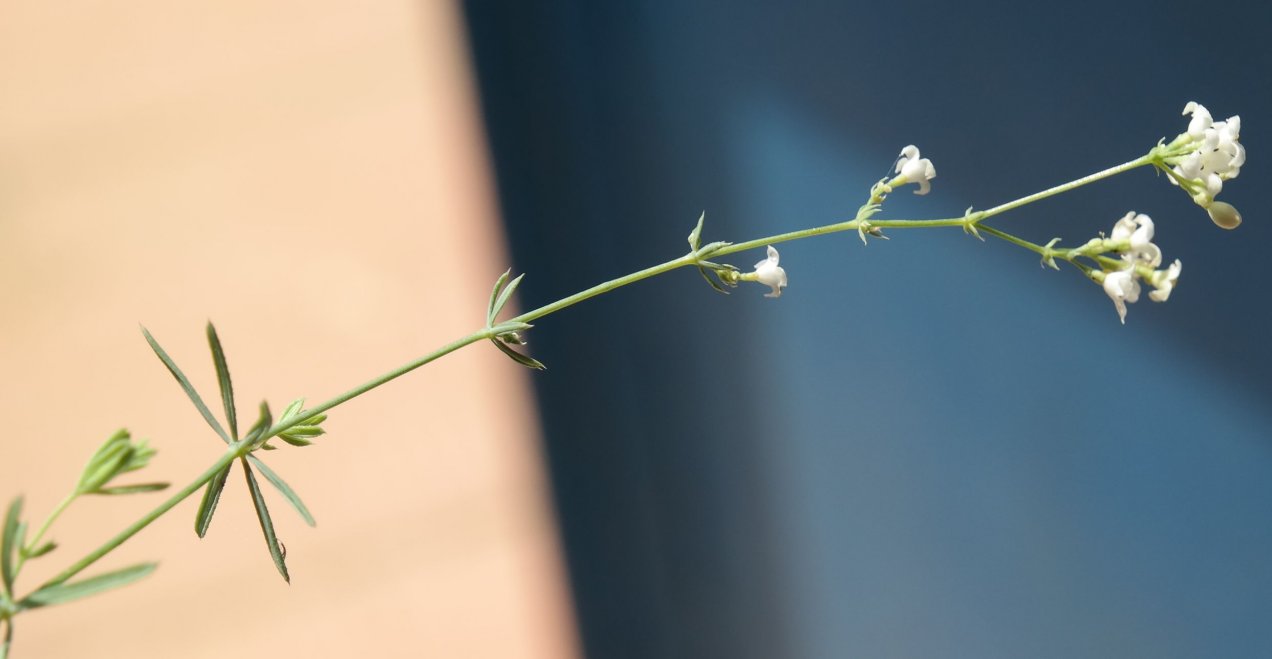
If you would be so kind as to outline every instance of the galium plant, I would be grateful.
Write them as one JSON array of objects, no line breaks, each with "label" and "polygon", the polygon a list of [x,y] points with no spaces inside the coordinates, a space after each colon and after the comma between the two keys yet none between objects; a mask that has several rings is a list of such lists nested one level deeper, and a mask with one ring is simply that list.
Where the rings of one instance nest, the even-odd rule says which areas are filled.
[{"label": "galium plant", "polygon": [[[870,237],[885,238],[884,230],[954,227],[985,241],[985,234],[1038,254],[1043,266],[1058,270],[1062,261],[1105,291],[1123,324],[1128,305],[1139,301],[1143,286],[1151,287],[1148,298],[1165,303],[1179,282],[1183,264],[1177,259],[1165,264],[1160,248],[1153,241],[1156,226],[1150,216],[1130,210],[1107,232],[1068,248],[1057,238],[1037,244],[986,223],[992,219],[1030,204],[1142,167],[1154,167],[1184,192],[1223,229],[1236,229],[1242,215],[1231,205],[1216,199],[1226,181],[1237,178],[1246,158],[1237,115],[1216,123],[1206,107],[1189,101],[1183,111],[1191,117],[1186,130],[1169,142],[1162,140],[1139,158],[985,210],[968,209],[961,217],[937,219],[878,219],[888,195],[909,184],[919,196],[929,193],[937,169],[913,144],[902,148],[892,175],[870,186],[867,199],[851,220],[735,243],[716,241],[702,244],[705,213],[688,235],[688,252],[672,260],[600,284],[506,320],[498,319],[524,276],[511,277],[511,270],[496,279],[482,327],[471,333],[322,403],[306,408],[303,399],[295,399],[276,417],[266,402],[260,403],[255,422],[241,435],[229,366],[216,330],[209,322],[206,332],[219,387],[223,420],[215,415],[179,367],[145,328],[143,337],[226,448],[206,470],[145,515],[43,583],[31,589],[18,589],[19,579],[28,561],[47,559],[59,547],[48,535],[59,516],[80,497],[133,495],[167,489],[167,483],[121,483],[120,478],[145,468],[156,452],[143,441],[135,441],[127,430],[116,431],[90,458],[76,484],[31,534],[20,495],[6,509],[0,542],[0,659],[7,659],[14,638],[14,620],[26,611],[57,605],[135,582],[153,572],[157,564],[145,563],[77,579],[80,574],[200,489],[203,495],[195,511],[194,530],[200,538],[207,533],[235,463],[241,467],[268,551],[279,574],[290,582],[284,545],[278,540],[258,475],[274,487],[311,527],[315,520],[294,490],[263,461],[262,455],[283,446],[305,447],[324,434],[322,424],[330,410],[467,345],[487,340],[519,365],[542,370],[544,364],[520,350],[533,321],[593,297],[678,268],[695,267],[711,287],[724,294],[748,281],[770,288],[765,297],[778,298],[789,282],[775,244],[829,234],[855,231],[865,244]],[[765,247],[767,256],[747,272],[725,262],[724,257]]]}]

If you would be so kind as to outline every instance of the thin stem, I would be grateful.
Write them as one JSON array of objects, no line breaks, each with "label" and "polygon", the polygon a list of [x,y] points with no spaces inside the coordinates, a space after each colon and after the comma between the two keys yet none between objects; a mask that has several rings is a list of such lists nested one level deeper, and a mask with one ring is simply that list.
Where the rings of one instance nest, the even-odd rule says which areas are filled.
[{"label": "thin stem", "polygon": [[[21,549],[33,550],[38,547],[40,541],[55,521],[69,506],[79,495],[79,492],[72,492],[59,502],[52,512],[48,515],[43,523],[26,547]],[[15,569],[15,574],[20,571],[26,560],[25,551],[20,551]]]},{"label": "thin stem", "polygon": [[41,588],[62,583],[76,575],[119,546],[207,483],[223,468],[250,449],[250,442],[237,442],[229,447],[226,452],[216,462],[197,478],[154,509],[77,562],[43,584]]},{"label": "thin stem", "polygon": [[[785,233],[725,246],[701,257],[693,252],[672,260],[605,282],[520,315],[501,324],[481,329],[300,413],[285,422],[279,422],[265,432],[265,438],[271,437],[315,415],[331,409],[408,373],[438,358],[483,339],[491,339],[510,330],[506,325],[530,322],[610,291],[681,267],[697,265],[706,257],[723,256],[761,247],[819,235],[858,230],[866,220],[856,219],[829,225]],[[153,510],[45,584],[46,586],[65,582],[119,546],[207,483],[224,467],[252,450],[248,442],[236,442],[205,472]],[[1140,158],[992,208],[967,217],[926,220],[868,220],[868,226],[876,228],[899,228],[962,227],[1007,211],[1154,162],[1151,154]],[[1045,253],[1044,248],[989,227],[980,227],[981,230],[1038,253]]]},{"label": "thin stem", "polygon": [[994,207],[980,212],[978,221],[1000,214],[1027,204],[1059,194],[1142,166],[1154,164],[1155,154],[1151,153],[1136,159],[1089,175]]}]

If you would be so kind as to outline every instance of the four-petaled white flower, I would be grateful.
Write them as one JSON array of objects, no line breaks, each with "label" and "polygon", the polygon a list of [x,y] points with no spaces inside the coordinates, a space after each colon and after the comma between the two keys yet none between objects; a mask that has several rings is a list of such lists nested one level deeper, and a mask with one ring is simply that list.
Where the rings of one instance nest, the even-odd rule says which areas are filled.
[{"label": "four-petaled white flower", "polygon": [[1102,273],[1103,288],[1113,302],[1121,320],[1125,325],[1126,305],[1138,301],[1141,291],[1140,278],[1156,289],[1148,294],[1155,302],[1165,302],[1176,284],[1182,269],[1182,262],[1177,259],[1165,270],[1155,269],[1162,263],[1161,249],[1152,242],[1154,235],[1154,224],[1149,216],[1131,211],[1115,224],[1110,237],[1113,244],[1104,248],[1122,253],[1121,261],[1116,269]]},{"label": "four-petaled white flower", "polygon": [[1135,279],[1134,266],[1128,262],[1125,269],[1107,273],[1105,276],[1103,286],[1105,291],[1114,303],[1122,324],[1125,324],[1126,310],[1126,303],[1133,303],[1138,300],[1141,289],[1139,282]]},{"label": "four-petaled white flower", "polygon": [[771,292],[764,297],[778,298],[781,293],[781,289],[787,286],[787,277],[783,268],[779,266],[779,253],[773,246],[767,246],[767,258],[757,263],[753,274],[754,280],[771,288]]},{"label": "four-petaled white flower", "polygon": [[1163,302],[1167,301],[1173,289],[1176,284],[1182,269],[1182,262],[1177,258],[1166,270],[1159,270],[1155,271],[1150,279],[1150,283],[1157,289],[1149,293],[1150,298],[1158,302]]},{"label": "four-petaled white flower", "polygon": [[892,184],[894,186],[906,183],[916,183],[919,187],[914,194],[925,195],[930,191],[930,181],[936,177],[936,171],[930,160],[926,158],[920,158],[920,150],[915,145],[908,145],[902,150],[894,171],[899,175]]},{"label": "four-petaled white flower", "polygon": [[[1182,178],[1195,183],[1196,187],[1191,193],[1195,203],[1207,209],[1222,189],[1223,181],[1237,178],[1245,161],[1245,149],[1239,141],[1240,116],[1233,116],[1224,121],[1215,122],[1207,108],[1191,100],[1185,107],[1182,113],[1192,115],[1187,131],[1176,139],[1177,143],[1193,146],[1194,150],[1181,157],[1172,169],[1175,174]],[[1179,183],[1172,177],[1171,183]]]}]

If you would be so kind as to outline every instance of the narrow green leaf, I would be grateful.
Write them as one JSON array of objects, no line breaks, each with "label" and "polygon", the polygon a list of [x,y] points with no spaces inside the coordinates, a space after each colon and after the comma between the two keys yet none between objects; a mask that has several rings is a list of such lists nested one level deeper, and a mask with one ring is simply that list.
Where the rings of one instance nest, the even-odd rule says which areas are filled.
[{"label": "narrow green leaf", "polygon": [[288,444],[293,446],[300,447],[310,446],[312,442],[306,439],[285,433],[278,435],[278,437]]},{"label": "narrow green leaf", "polygon": [[512,349],[499,340],[492,339],[492,342],[506,355],[518,363],[529,368],[539,370],[546,370],[546,366],[537,360]]},{"label": "narrow green leaf", "polygon": [[269,407],[267,401],[262,401],[260,405],[258,419],[250,429],[245,437],[246,441],[255,442],[262,441],[268,438],[261,438],[260,435],[273,426],[273,418]]},{"label": "narrow green leaf", "polygon": [[706,268],[702,267],[697,267],[701,275],[713,289],[723,294],[727,295],[730,293],[724,287],[710,276]]},{"label": "narrow green leaf", "polygon": [[142,483],[130,485],[99,488],[87,494],[108,495],[122,495],[151,492],[163,490],[169,487],[169,483]]},{"label": "narrow green leaf", "polygon": [[276,567],[286,582],[290,583],[290,578],[285,562],[285,556],[275,533],[272,521],[262,493],[247,461],[241,459],[244,469],[247,482],[265,540]]},{"label": "narrow green leaf", "polygon": [[308,525],[316,527],[316,521],[298,495],[272,470],[260,460],[253,455],[248,454],[248,459],[261,473],[289,502],[297,511]]},{"label": "narrow green leaf", "polygon": [[28,550],[22,547],[20,550],[22,556],[27,559],[32,559],[41,557],[51,552],[57,548],[57,543],[51,540],[46,542],[36,549]]},{"label": "narrow green leaf", "polygon": [[30,609],[64,603],[130,584],[151,574],[158,565],[154,563],[144,563],[75,582],[58,584],[44,587],[32,593],[16,604],[21,608]]},{"label": "narrow green leaf", "polygon": [[13,586],[15,564],[14,560],[18,542],[18,535],[23,498],[19,495],[11,503],[7,511],[2,533],[0,533],[0,581],[3,585],[5,593],[11,597],[14,595]]},{"label": "narrow green leaf", "polygon": [[504,284],[508,279],[511,273],[511,267],[501,275],[497,280],[492,291],[488,307],[488,315],[487,326],[492,325],[496,316],[495,305],[498,295],[502,289]]},{"label": "narrow green leaf", "polygon": [[523,273],[510,281],[504,289],[500,293],[491,310],[490,320],[491,324],[507,303],[519,285],[525,274]]},{"label": "narrow green leaf", "polygon": [[152,336],[146,328],[142,327],[144,336],[156,354],[174,377],[203,417],[224,441],[227,445],[232,441],[220,424],[214,417],[193,386],[183,373]]},{"label": "narrow green leaf", "polygon": [[305,398],[298,398],[290,403],[283,411],[279,418],[280,418],[280,422],[284,422],[296,415],[301,411]]},{"label": "narrow green leaf", "polygon": [[698,251],[700,240],[700,236],[702,231],[705,218],[705,211],[703,211],[695,227],[688,236],[688,241],[692,251]]},{"label": "narrow green leaf", "polygon": [[218,472],[208,483],[196,514],[195,527],[196,533],[201,539],[206,535],[228,477],[232,467],[232,463]]},{"label": "narrow green leaf", "polygon": [[225,416],[231,437],[237,441],[238,437],[236,410],[231,379],[226,359],[220,341],[213,324],[209,321],[206,328],[207,335],[214,362],[225,412]]},{"label": "narrow green leaf", "polygon": [[0,623],[3,623],[5,631],[3,636],[0,640],[0,659],[7,659],[12,642],[13,632],[13,621],[11,617],[0,618]]}]

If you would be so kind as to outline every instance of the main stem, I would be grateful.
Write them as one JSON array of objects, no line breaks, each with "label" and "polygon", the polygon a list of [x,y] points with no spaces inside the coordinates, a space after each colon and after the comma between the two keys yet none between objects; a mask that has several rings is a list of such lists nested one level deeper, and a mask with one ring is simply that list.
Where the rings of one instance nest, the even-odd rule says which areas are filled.
[{"label": "main stem", "polygon": [[[250,451],[250,445],[244,441],[231,445],[225,454],[198,478],[98,548],[45,584],[50,585],[62,583],[79,573],[116,548],[210,481],[225,466]],[[438,358],[480,340],[494,338],[502,332],[498,325],[481,329],[300,413],[287,421],[277,423],[266,432],[265,437],[271,437],[315,415],[331,409],[408,373]],[[512,318],[503,324],[527,323],[618,288],[679,268],[698,264],[701,258],[691,253],[680,257],[595,286]],[[974,223],[1033,202],[1053,196],[1154,162],[1151,154],[971,215]],[[834,224],[780,234],[725,246],[705,256],[713,258],[770,245],[821,235],[858,230],[863,220],[855,219]],[[969,221],[967,217],[927,220],[869,220],[869,227],[898,228],[966,227]]]}]

